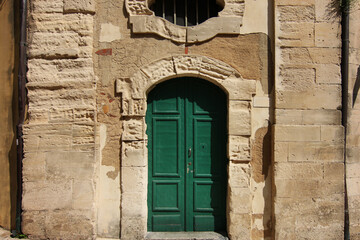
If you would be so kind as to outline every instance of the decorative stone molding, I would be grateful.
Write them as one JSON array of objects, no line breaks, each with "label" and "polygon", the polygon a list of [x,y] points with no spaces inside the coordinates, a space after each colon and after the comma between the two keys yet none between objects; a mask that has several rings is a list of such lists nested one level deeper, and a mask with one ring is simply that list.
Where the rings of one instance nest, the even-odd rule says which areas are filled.
[{"label": "decorative stone molding", "polygon": [[[228,165],[228,217],[228,233],[230,237],[239,236],[245,232],[246,236],[250,236],[250,227],[245,227],[240,234],[238,228],[231,227],[239,220],[247,226],[251,226],[250,212],[251,214],[250,195],[249,171],[251,157],[250,152],[251,118],[251,101],[256,89],[256,81],[243,79],[239,73],[229,65],[217,60],[207,57],[195,55],[178,55],[157,60],[149,65],[143,67],[130,78],[121,78],[116,80],[116,92],[122,94],[122,125],[123,131],[121,139],[121,185],[122,195],[121,206],[122,210],[121,225],[121,233],[122,239],[143,239],[147,232],[147,176],[148,164],[146,126],[145,119],[147,94],[158,84],[168,79],[186,76],[190,76],[204,79],[220,87],[228,95],[228,157],[230,161]],[[237,206],[241,203],[241,212]]]},{"label": "decorative stone molding", "polygon": [[209,19],[202,24],[190,27],[185,27],[176,25],[160,17],[155,16],[153,11],[149,10],[147,0],[126,0],[125,3],[126,9],[129,15],[129,20],[133,33],[154,33],[165,38],[170,39],[176,42],[185,43],[193,43],[208,40],[218,34],[240,34],[240,28],[242,24],[242,19],[244,14],[245,4],[244,0],[235,1],[229,0],[224,0],[224,9],[220,12],[218,17],[214,17]]}]

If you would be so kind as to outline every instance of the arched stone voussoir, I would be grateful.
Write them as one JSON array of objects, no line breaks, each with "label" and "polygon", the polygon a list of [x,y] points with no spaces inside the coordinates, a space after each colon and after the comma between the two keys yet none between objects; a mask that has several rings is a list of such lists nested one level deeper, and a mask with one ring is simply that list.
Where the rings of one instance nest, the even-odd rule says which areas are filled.
[{"label": "arched stone voussoir", "polygon": [[[123,100],[128,102],[131,99],[146,99],[147,93],[160,82],[176,77],[190,76],[201,78],[209,81],[223,89],[227,94],[229,99],[236,100],[250,100],[255,91],[256,83],[252,80],[244,80],[238,71],[229,65],[221,61],[208,57],[197,55],[177,55],[157,60],[141,68],[125,81],[124,79],[118,79],[116,82],[116,91],[123,94]],[[129,106],[130,110],[129,114],[136,111],[131,111],[131,106]]]},{"label": "arched stone voussoir", "polygon": [[132,90],[133,90],[132,96],[139,98],[146,98],[146,94],[156,85],[161,82],[171,78],[185,76],[192,76],[201,78],[209,81],[221,87],[227,94],[232,95],[232,91],[237,91],[237,89],[233,87],[233,84],[227,84],[227,81],[236,79],[239,84],[244,81],[239,72],[229,65],[221,61],[208,57],[197,55],[178,55],[161,59],[160,59],[148,65],[143,67],[131,77]]}]

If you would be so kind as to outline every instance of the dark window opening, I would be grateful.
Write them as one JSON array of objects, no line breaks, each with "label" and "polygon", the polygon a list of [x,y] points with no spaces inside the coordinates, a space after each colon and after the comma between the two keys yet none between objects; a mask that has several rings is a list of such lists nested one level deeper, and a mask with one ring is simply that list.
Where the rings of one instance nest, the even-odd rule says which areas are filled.
[{"label": "dark window opening", "polygon": [[153,11],[154,11],[156,16],[164,18],[170,22],[180,26],[194,26],[200,24],[208,19],[212,17],[217,17],[219,12],[224,8],[220,5],[214,0],[156,0],[148,7]]}]

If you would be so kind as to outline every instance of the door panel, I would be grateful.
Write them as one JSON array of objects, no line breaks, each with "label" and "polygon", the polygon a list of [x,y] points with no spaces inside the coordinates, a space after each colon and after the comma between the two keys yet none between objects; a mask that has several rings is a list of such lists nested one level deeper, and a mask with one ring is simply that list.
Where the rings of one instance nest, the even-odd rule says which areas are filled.
[{"label": "door panel", "polygon": [[180,177],[180,166],[179,151],[181,146],[180,143],[180,117],[170,118],[163,118],[165,117],[159,118],[153,118],[153,137],[154,146],[153,153],[153,159],[157,159],[153,163],[153,176],[175,176]]},{"label": "door panel", "polygon": [[148,207],[148,231],[226,231],[226,219],[225,215],[227,179],[226,166],[227,162],[226,155],[226,95],[217,87],[203,80],[194,78],[181,78],[167,81],[158,85],[148,96],[148,109],[146,117],[148,140],[149,162]]}]

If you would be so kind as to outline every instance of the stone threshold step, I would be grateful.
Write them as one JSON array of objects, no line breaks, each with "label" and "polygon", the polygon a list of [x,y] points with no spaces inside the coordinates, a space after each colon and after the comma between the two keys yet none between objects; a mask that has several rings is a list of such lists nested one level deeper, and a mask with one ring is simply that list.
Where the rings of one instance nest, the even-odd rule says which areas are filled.
[{"label": "stone threshold step", "polygon": [[214,232],[149,232],[146,237],[145,239],[148,240],[229,240],[228,237],[227,238],[225,234],[222,234]]}]

